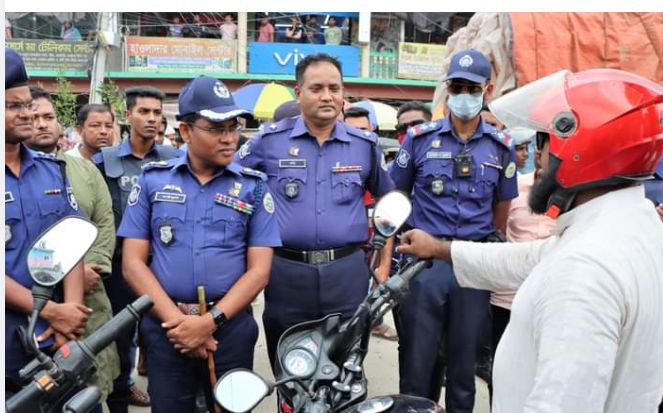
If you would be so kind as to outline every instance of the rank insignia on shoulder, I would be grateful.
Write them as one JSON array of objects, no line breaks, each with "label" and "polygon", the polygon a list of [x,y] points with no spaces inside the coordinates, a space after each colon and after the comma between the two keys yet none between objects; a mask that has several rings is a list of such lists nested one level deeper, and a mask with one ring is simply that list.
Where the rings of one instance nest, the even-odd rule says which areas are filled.
[{"label": "rank insignia on shoulder", "polygon": [[229,196],[217,193],[214,200],[217,204],[225,206],[236,210],[249,215],[253,214],[255,210],[255,206],[239,199]]},{"label": "rank insignia on shoulder", "polygon": [[275,210],[274,202],[273,198],[270,193],[266,193],[264,197],[263,198],[263,206],[267,213],[273,214]]},{"label": "rank insignia on shoulder", "polygon": [[137,204],[139,197],[141,189],[140,185],[138,184],[134,184],[129,195],[127,203],[129,206],[133,206]]},{"label": "rank insignia on shoulder", "polygon": [[144,170],[149,170],[155,168],[164,168],[168,166],[168,162],[166,161],[152,161],[154,162],[149,162],[143,165],[142,168]]},{"label": "rank insignia on shoulder", "polygon": [[267,179],[267,175],[262,172],[261,172],[247,167],[243,167],[242,172],[243,174],[259,178],[265,180]]},{"label": "rank insignia on shoulder", "polygon": [[277,125],[275,123],[271,123],[273,124],[270,124],[269,129],[273,131],[275,131],[277,129]]}]

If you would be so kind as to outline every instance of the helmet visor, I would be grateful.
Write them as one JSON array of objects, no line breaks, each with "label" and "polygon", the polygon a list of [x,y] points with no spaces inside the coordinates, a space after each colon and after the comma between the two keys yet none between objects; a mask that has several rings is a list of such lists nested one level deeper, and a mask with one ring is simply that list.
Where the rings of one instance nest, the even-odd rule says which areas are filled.
[{"label": "helmet visor", "polygon": [[[566,135],[571,129],[575,130],[575,118],[566,99],[565,91],[566,79],[572,73],[567,70],[562,70],[530,83],[507,94],[493,101],[489,105],[490,110],[508,129],[521,128],[527,128],[537,131]],[[567,131],[560,134],[555,125],[560,126]],[[560,122],[560,116],[565,119]]]}]

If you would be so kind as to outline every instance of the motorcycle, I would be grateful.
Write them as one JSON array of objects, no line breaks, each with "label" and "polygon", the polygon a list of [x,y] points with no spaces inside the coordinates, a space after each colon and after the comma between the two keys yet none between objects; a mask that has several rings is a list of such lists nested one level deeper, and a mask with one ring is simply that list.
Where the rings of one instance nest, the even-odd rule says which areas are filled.
[{"label": "motorcycle", "polygon": [[[368,383],[363,370],[363,364],[368,348],[372,326],[407,294],[409,281],[427,267],[431,265],[430,261],[413,261],[408,263],[386,282],[370,292],[349,320],[343,323],[337,313],[318,320],[304,322],[287,329],[279,339],[275,369],[275,382],[269,382],[250,370],[238,369],[226,373],[215,385],[214,396],[223,409],[233,413],[243,413],[252,409],[277,388],[279,398],[279,410],[283,413],[345,413],[420,412],[444,413],[444,409],[428,399],[403,395],[378,396],[367,400]],[[381,198],[373,212],[373,223],[377,232],[383,239],[373,243],[377,249],[384,245],[384,239],[393,236],[405,222],[411,211],[410,200],[402,193],[394,191]]]},{"label": "motorcycle", "polygon": [[19,371],[20,380],[27,383],[21,390],[6,401],[6,413],[24,413],[47,412],[69,398],[62,408],[64,413],[87,413],[99,404],[102,395],[97,387],[85,388],[85,384],[96,370],[95,358],[98,353],[114,341],[119,334],[128,331],[152,306],[152,300],[146,295],[140,297],[98,330],[85,339],[70,341],[59,348],[52,358],[39,349],[34,333],[39,315],[53,295],[56,287],[84,256],[96,239],[98,231],[95,225],[84,219],[72,216],[64,218],[45,231],[32,246],[27,257],[29,272],[35,284],[32,288],[33,308],[26,331],[22,335],[24,348],[35,358]]}]

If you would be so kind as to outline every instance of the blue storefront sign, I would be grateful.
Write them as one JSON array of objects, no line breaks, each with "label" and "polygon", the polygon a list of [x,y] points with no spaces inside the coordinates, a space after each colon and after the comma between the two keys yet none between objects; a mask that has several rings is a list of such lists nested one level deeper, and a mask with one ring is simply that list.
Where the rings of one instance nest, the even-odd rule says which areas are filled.
[{"label": "blue storefront sign", "polygon": [[312,44],[286,43],[273,43],[253,42],[249,47],[249,73],[256,74],[289,74],[294,75],[296,64],[308,55],[318,53],[326,53],[339,59],[342,64],[343,76],[348,77],[359,77],[360,73],[360,51],[359,47],[351,46],[331,46]]}]

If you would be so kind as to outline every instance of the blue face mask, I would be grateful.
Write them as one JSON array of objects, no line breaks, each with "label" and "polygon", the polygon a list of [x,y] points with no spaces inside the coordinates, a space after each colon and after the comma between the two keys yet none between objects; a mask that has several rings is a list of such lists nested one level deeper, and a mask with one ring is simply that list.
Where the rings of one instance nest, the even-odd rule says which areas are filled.
[{"label": "blue face mask", "polygon": [[449,94],[447,104],[452,113],[459,118],[466,121],[471,119],[478,115],[483,105],[483,92],[481,95],[475,96],[466,93],[464,94],[455,94],[457,95]]}]

